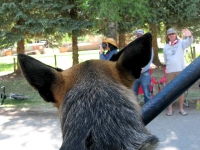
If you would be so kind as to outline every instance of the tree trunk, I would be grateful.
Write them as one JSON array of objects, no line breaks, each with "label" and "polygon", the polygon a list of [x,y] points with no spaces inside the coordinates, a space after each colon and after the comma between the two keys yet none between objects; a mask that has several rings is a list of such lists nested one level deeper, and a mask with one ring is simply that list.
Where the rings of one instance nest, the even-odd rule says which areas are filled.
[{"label": "tree trunk", "polygon": [[108,29],[106,35],[108,38],[112,38],[116,40],[117,42],[117,23],[115,22],[109,22],[108,25]]},{"label": "tree trunk", "polygon": [[[24,39],[23,39],[17,43],[17,53],[23,53],[24,55],[25,51],[24,44]],[[20,66],[18,62],[17,63],[17,68],[15,72],[18,76],[19,75],[22,74]]]},{"label": "tree trunk", "polygon": [[119,33],[119,45],[118,43],[119,47],[119,50],[123,49],[126,45],[125,40],[126,42],[126,38],[125,34],[121,33]]},{"label": "tree trunk", "polygon": [[163,65],[160,61],[158,55],[158,51],[157,36],[157,25],[155,24],[149,24],[149,30],[151,31],[152,35],[152,45],[154,52],[154,57],[153,61],[154,65],[159,66],[163,66]]},{"label": "tree trunk", "polygon": [[73,65],[80,63],[79,62],[78,46],[78,38],[76,34],[74,32],[76,31],[72,31],[72,50],[73,54],[72,52]]},{"label": "tree trunk", "polygon": [[[78,34],[77,34],[78,32],[76,30],[72,30],[72,55],[73,65],[78,64],[79,62],[79,60],[78,56],[79,58],[78,51]],[[70,17],[75,20],[79,19],[78,18],[78,14],[77,12],[78,10],[76,6],[72,8],[70,12]],[[75,3],[75,0],[72,0],[72,3]]]}]

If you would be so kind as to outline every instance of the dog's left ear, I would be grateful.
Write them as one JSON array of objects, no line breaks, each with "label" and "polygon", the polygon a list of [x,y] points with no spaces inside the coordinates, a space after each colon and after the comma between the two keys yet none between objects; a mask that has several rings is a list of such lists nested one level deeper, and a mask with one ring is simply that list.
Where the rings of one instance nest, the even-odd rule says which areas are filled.
[{"label": "dog's left ear", "polygon": [[123,49],[116,54],[111,57],[110,61],[117,61],[117,67],[120,69],[126,70],[126,71],[131,73],[134,77],[135,78],[139,78],[141,71],[142,67],[143,67],[148,64],[151,58],[152,48],[152,35],[149,33],[147,33],[133,41],[129,44]]}]

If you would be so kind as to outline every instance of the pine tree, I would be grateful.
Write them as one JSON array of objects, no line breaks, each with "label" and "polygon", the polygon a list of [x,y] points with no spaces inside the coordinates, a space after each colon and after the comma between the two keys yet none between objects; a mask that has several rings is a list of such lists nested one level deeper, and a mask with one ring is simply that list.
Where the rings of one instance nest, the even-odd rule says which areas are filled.
[{"label": "pine tree", "polygon": [[[78,10],[78,5],[75,0],[68,1],[58,0],[34,0],[30,1],[24,0],[19,0],[7,1],[0,1],[1,8],[0,6],[0,18],[1,22],[0,27],[0,49],[7,47],[12,46],[17,42],[17,53],[25,53],[24,44],[24,40],[31,38],[42,37],[47,39],[50,37],[56,40],[60,39],[64,34],[68,33],[72,35],[73,39],[77,41],[77,37],[81,34],[83,30],[91,25],[84,17],[81,17],[77,14],[81,11]],[[74,64],[78,63],[78,47],[76,42],[73,46],[73,51],[75,55],[73,55]],[[19,67],[15,73],[20,73]]]}]

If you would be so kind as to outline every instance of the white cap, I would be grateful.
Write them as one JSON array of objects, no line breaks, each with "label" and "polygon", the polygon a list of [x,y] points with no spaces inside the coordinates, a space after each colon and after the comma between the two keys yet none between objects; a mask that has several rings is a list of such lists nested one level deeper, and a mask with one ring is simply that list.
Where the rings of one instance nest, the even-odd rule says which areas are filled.
[{"label": "white cap", "polygon": [[167,31],[167,35],[172,34],[170,33],[175,33],[176,35],[176,30],[173,28],[169,28]]},{"label": "white cap", "polygon": [[143,36],[144,32],[142,29],[137,29],[139,30],[136,30],[135,34],[137,35],[138,34],[142,34]]}]

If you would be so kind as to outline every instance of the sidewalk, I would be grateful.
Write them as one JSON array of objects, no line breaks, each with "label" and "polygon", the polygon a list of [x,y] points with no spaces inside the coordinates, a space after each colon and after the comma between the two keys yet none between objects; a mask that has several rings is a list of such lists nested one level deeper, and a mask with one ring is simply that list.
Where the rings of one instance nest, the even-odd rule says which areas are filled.
[{"label": "sidewalk", "polygon": [[178,103],[173,104],[173,115],[171,116],[166,116],[166,114],[167,110],[165,110],[151,122],[146,126],[147,128],[150,132],[158,137],[160,141],[158,146],[156,150],[199,150],[200,148],[200,110],[196,110],[196,101],[193,101],[189,103],[189,107],[185,107],[185,111],[187,111],[189,115],[185,116],[182,116],[179,114]]},{"label": "sidewalk", "polygon": [[[5,148],[8,150],[18,149],[19,150],[57,150],[60,148],[62,142],[62,138],[59,119],[57,109],[52,107],[52,108],[23,109],[18,109],[6,108],[0,107],[0,147]],[[160,141],[158,146],[156,150],[200,150],[200,127],[199,129],[200,121],[200,110],[195,109],[196,103],[192,102],[194,103],[190,103],[190,106],[184,109],[188,112],[188,116],[181,116],[178,112],[178,104],[174,103],[174,111],[173,116],[166,116],[166,110],[165,110],[151,122],[147,126],[147,128],[150,132],[158,137]]]}]

